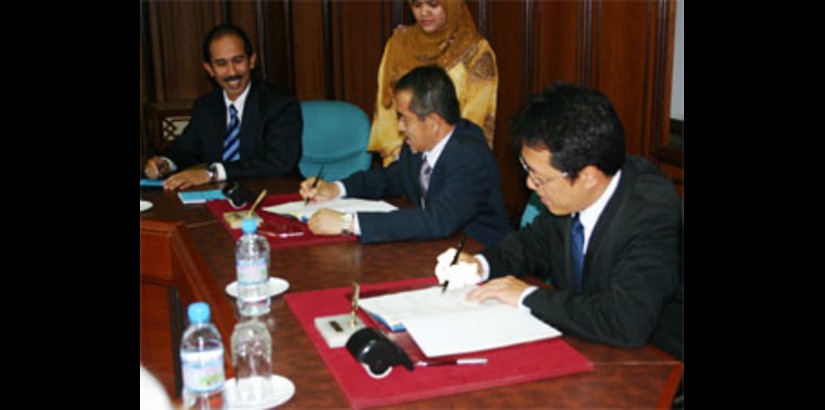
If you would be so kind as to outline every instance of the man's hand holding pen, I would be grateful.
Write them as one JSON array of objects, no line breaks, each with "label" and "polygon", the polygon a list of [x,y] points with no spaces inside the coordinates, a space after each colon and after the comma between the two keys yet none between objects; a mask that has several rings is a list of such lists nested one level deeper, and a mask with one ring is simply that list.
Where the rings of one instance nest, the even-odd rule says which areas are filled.
[{"label": "man's hand holding pen", "polygon": [[314,176],[303,181],[300,185],[299,193],[303,199],[315,202],[331,200],[339,196],[339,190],[337,184],[319,179],[316,185],[315,183],[316,179]]},{"label": "man's hand holding pen", "polygon": [[440,284],[449,281],[448,289],[454,289],[478,283],[481,279],[481,268],[479,263],[476,258],[469,254],[462,252],[459,253],[457,263],[453,264],[456,256],[456,248],[451,248],[437,256],[438,263],[435,269],[435,272]]}]

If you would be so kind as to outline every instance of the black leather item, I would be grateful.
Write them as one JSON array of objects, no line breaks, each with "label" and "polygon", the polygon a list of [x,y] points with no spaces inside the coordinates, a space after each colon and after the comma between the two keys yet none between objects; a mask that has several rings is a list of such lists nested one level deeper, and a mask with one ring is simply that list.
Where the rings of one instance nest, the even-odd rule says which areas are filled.
[{"label": "black leather item", "polygon": [[373,377],[383,377],[390,368],[400,364],[404,366],[409,370],[413,370],[413,365],[408,355],[398,345],[391,341],[384,335],[372,328],[364,328],[354,333],[347,341],[346,347],[357,361],[364,364]]},{"label": "black leather item", "polygon": [[229,199],[230,203],[234,208],[239,209],[243,207],[248,203],[250,203],[256,200],[257,196],[254,192],[246,188],[238,181],[229,181],[222,190],[223,194]]}]

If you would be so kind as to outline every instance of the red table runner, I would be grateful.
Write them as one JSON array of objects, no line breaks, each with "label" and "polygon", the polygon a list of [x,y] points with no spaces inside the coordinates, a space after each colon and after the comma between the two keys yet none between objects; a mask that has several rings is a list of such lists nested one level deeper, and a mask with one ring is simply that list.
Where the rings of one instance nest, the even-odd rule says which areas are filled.
[{"label": "red table runner", "polygon": [[[288,231],[293,232],[303,232],[303,236],[287,237],[283,238],[267,235],[261,235],[267,238],[272,249],[322,244],[358,240],[355,235],[315,235],[311,233],[306,224],[293,219],[261,210],[261,208],[302,199],[298,193],[287,194],[267,195],[254,213],[265,220],[260,229],[272,232]],[[231,206],[228,200],[207,201],[207,206],[223,226],[236,241],[242,234],[241,229],[232,229],[223,217],[223,213],[248,210],[251,204],[247,204],[244,208],[236,209]]]},{"label": "red table runner", "polygon": [[[463,356],[485,357],[489,360],[487,365],[417,367],[412,372],[401,366],[396,366],[387,377],[382,379],[372,379],[344,347],[330,350],[314,325],[314,318],[349,312],[351,288],[347,287],[286,294],[285,300],[305,331],[336,380],[353,408],[373,407],[412,401],[537,380],[593,370],[593,364],[560,338],[551,339],[471,354]],[[405,289],[437,284],[435,278],[414,279],[361,286],[362,295],[381,293],[396,289]],[[423,355],[406,332],[401,332],[392,337],[408,352],[414,362]],[[366,324],[376,324],[362,312],[358,312]]]}]

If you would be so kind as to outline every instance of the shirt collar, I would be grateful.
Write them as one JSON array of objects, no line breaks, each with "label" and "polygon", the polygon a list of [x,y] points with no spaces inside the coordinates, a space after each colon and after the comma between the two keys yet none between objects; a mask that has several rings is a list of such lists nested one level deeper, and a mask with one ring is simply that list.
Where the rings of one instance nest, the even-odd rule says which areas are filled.
[{"label": "shirt collar", "polygon": [[584,249],[586,250],[592,232],[601,214],[617,188],[621,175],[621,170],[619,170],[612,178],[606,189],[594,203],[581,211],[579,217],[584,229]]},{"label": "shirt collar", "polygon": [[250,81],[246,88],[238,97],[235,101],[231,101],[228,97],[225,91],[223,92],[224,100],[226,106],[227,118],[227,123],[231,117],[229,109],[229,105],[234,105],[238,113],[238,118],[241,119],[243,118],[243,113],[245,105],[245,101],[251,88],[252,81]]},{"label": "shirt collar", "polygon": [[431,168],[434,168],[447,143],[455,131],[454,127],[449,133],[430,150],[426,151],[422,154],[425,158],[426,162],[430,165]]}]

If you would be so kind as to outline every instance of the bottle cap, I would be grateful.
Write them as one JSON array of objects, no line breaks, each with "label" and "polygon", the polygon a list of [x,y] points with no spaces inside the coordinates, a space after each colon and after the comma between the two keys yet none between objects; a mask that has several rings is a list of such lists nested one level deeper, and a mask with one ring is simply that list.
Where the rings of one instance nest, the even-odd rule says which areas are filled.
[{"label": "bottle cap", "polygon": [[204,302],[196,302],[189,305],[188,310],[189,323],[201,323],[208,322],[210,318],[210,309],[208,304]]},{"label": "bottle cap", "polygon": [[257,220],[253,218],[244,218],[242,221],[242,231],[244,234],[251,233],[255,233],[257,229]]}]

